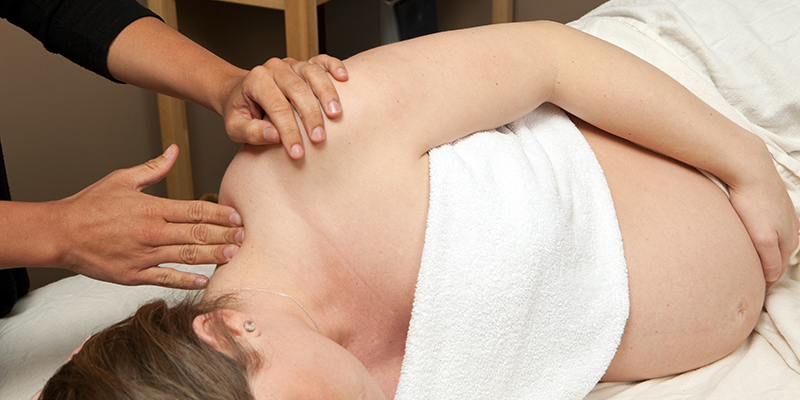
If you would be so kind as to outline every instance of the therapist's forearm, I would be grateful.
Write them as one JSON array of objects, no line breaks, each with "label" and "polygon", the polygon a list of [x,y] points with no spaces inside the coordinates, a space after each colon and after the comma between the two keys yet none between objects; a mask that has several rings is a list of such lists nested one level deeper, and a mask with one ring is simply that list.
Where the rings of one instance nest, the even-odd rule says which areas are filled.
[{"label": "therapist's forearm", "polygon": [[[57,242],[59,227],[59,214],[57,205],[53,202],[35,203],[0,201],[0,269],[19,267],[56,266],[58,257]],[[80,235],[79,231],[74,234]]]},{"label": "therapist's forearm", "polygon": [[224,103],[230,90],[247,72],[228,63],[155,18],[147,17],[135,21],[126,27],[111,44],[108,55],[108,69],[116,79],[140,87],[196,103],[222,115]]}]

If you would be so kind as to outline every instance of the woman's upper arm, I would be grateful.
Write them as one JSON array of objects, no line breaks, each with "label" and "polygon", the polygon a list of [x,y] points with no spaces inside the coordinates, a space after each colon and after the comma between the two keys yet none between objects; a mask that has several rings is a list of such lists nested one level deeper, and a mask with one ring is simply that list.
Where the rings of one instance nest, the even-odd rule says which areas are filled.
[{"label": "woman's upper arm", "polygon": [[606,131],[716,175],[731,185],[750,175],[754,165],[759,166],[769,159],[766,149],[753,150],[757,138],[720,114],[662,71],[618,47],[566,26],[548,22],[521,23],[494,25],[465,30],[445,32],[374,49],[347,60],[352,84],[361,90],[363,110],[370,121],[358,121],[371,132],[381,132],[381,140],[388,139],[395,148],[406,148],[419,155],[436,146],[453,141],[479,130],[490,129],[510,122],[548,101]]},{"label": "woman's upper arm", "polygon": [[354,90],[352,96],[343,95],[348,111],[359,114],[358,124],[363,128],[369,126],[394,144],[420,155],[441,144],[451,142],[476,131],[494,128],[517,119],[547,100],[552,93],[554,72],[549,41],[546,36],[555,24],[547,23],[520,23],[441,33],[377,48],[358,55],[346,61],[351,80],[339,92]]}]

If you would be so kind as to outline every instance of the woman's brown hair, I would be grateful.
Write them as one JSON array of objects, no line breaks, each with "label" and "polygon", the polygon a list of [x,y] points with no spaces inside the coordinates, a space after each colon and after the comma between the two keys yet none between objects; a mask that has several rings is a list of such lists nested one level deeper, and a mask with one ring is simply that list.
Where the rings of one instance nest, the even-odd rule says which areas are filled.
[{"label": "woman's brown hair", "polygon": [[191,296],[171,308],[164,300],[157,300],[143,306],[132,316],[91,337],[71,360],[62,366],[44,387],[40,399],[104,399],[140,399],[144,400],[189,399],[229,400],[253,398],[247,380],[263,364],[260,354],[238,342],[227,332],[222,321],[217,319],[217,333],[228,351],[223,353],[214,349],[199,338],[191,326],[196,316],[221,310],[231,300],[223,298],[208,304],[199,303],[197,296]]}]

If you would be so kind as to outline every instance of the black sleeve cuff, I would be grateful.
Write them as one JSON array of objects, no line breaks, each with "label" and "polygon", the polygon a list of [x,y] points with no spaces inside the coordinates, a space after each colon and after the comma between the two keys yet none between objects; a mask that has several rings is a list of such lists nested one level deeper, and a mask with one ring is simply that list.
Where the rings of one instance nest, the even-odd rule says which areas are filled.
[{"label": "black sleeve cuff", "polygon": [[0,17],[6,18],[12,23],[24,29],[43,43],[48,51],[62,55],[74,62],[115,82],[120,82],[113,78],[108,70],[107,57],[110,45],[120,32],[131,23],[140,18],[150,16],[161,19],[155,14],[134,0],[6,0],[0,7]]}]

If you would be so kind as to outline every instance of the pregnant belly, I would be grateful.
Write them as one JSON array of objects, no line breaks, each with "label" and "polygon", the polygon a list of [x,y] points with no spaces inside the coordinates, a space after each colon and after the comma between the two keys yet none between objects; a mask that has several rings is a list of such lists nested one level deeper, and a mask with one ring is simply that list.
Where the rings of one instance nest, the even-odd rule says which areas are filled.
[{"label": "pregnant belly", "polygon": [[763,305],[765,284],[759,258],[746,231],[722,190],[693,168],[638,147],[576,120],[578,126],[595,152],[607,178],[618,216],[628,268],[631,310],[621,343],[603,380],[622,381],[648,379],[683,372],[709,364],[732,352],[744,341],[754,327]]}]

